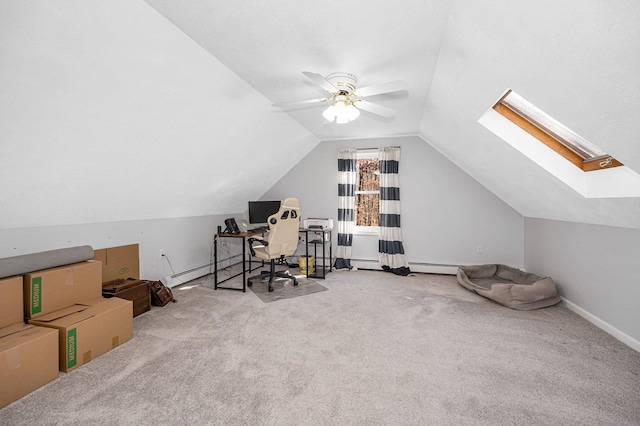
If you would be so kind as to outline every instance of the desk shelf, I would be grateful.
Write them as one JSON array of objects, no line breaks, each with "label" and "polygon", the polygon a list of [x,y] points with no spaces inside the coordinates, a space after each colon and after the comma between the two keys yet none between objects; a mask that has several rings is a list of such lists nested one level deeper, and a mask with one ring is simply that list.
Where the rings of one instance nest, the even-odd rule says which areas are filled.
[{"label": "desk shelf", "polygon": [[[305,255],[308,260],[310,253],[309,246],[311,245],[313,249],[314,264],[313,268],[314,270],[312,274],[309,274],[309,267],[305,268],[307,272],[306,277],[311,278],[325,279],[327,273],[332,272],[332,229],[303,229],[298,232],[305,233]],[[322,256],[318,257],[319,251]],[[327,255],[327,246],[328,248],[328,258]]]}]

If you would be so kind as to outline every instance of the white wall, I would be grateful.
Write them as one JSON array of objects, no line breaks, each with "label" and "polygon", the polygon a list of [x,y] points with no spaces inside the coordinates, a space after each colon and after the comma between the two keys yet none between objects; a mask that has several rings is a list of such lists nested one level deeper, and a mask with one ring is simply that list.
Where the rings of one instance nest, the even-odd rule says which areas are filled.
[{"label": "white wall", "polygon": [[[489,263],[503,263],[518,267],[524,267],[524,218],[440,154],[419,136],[379,139],[366,139],[342,141],[324,141],[319,144],[275,185],[263,195],[262,199],[281,199],[291,195],[300,199],[302,217],[330,217],[337,221],[337,149],[344,147],[368,148],[386,146],[401,146],[400,172],[403,237],[408,262],[451,265]],[[353,259],[377,260],[377,237],[355,235],[353,247]],[[478,245],[482,246],[482,254],[476,253]]]},{"label": "white wall", "polygon": [[569,303],[569,307],[619,339],[640,351],[640,279],[637,265],[640,252],[640,230],[634,229],[527,218],[525,222],[525,266],[528,272],[552,277],[560,293]]},{"label": "white wall", "polygon": [[[74,246],[89,245],[96,249],[138,243],[140,252],[140,274],[142,279],[156,280],[173,273],[169,261],[176,273],[209,263],[214,235],[218,225],[224,227],[224,219],[235,215],[231,214],[223,216],[208,216],[167,219],[141,220],[85,224],[4,229],[0,229],[0,258],[20,255]],[[159,249],[165,249],[167,258],[163,259],[159,254]],[[205,268],[201,275],[208,273]]]}]

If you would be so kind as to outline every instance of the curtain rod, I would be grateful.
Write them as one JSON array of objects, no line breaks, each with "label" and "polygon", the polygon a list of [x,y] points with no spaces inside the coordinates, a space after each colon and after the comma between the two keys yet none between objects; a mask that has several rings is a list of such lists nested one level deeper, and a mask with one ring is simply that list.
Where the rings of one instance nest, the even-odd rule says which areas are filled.
[{"label": "curtain rod", "polygon": [[[356,150],[372,150],[376,150],[380,148],[378,147],[374,147],[372,148],[356,148]],[[388,147],[395,148],[402,148],[399,146],[390,146]]]}]

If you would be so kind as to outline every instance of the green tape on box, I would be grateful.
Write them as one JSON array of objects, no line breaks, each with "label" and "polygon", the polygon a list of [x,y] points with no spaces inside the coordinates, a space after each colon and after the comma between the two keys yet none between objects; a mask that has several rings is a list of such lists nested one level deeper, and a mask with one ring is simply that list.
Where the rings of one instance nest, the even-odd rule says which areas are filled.
[{"label": "green tape on box", "polygon": [[42,277],[36,277],[31,279],[31,314],[36,314],[42,311]]},{"label": "green tape on box", "polygon": [[76,328],[67,331],[67,370],[77,365],[77,343]]}]

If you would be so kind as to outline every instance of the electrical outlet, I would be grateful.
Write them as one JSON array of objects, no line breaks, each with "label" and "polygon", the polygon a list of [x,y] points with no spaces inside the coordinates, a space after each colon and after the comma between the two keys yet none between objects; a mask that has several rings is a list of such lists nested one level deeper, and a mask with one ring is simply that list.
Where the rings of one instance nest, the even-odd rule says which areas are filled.
[{"label": "electrical outlet", "polygon": [[481,254],[483,252],[483,248],[482,245],[477,245],[476,249],[476,253],[479,254]]},{"label": "electrical outlet", "polygon": [[160,257],[162,257],[166,255],[165,249],[160,249],[159,252]]}]

